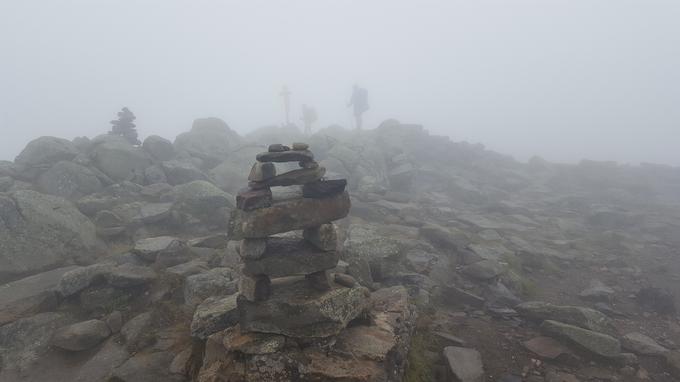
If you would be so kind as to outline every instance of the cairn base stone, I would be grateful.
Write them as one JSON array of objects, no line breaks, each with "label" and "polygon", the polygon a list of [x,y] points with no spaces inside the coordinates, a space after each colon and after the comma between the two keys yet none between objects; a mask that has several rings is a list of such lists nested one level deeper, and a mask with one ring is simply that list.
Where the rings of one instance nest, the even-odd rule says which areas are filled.
[{"label": "cairn base stone", "polygon": [[272,204],[272,193],[270,189],[265,188],[256,190],[248,188],[244,188],[239,191],[236,198],[237,208],[241,210],[248,211],[260,208],[270,207]]},{"label": "cairn base stone", "polygon": [[289,278],[276,281],[272,287],[272,294],[268,300],[259,302],[248,301],[243,295],[238,298],[239,318],[242,331],[280,334],[291,337],[304,338],[320,338],[336,335],[342,331],[350,321],[357,317],[368,307],[369,295],[368,290],[362,287],[348,288],[338,288],[323,292],[310,289],[307,281],[299,278]]},{"label": "cairn base stone", "polygon": [[257,260],[262,257],[266,250],[267,246],[267,239],[262,238],[260,239],[243,239],[240,244],[239,249],[239,254],[242,260],[247,261]]},{"label": "cairn base stone", "polygon": [[255,302],[267,300],[271,293],[271,282],[269,278],[265,276],[256,276],[252,277],[248,276],[242,276],[240,280],[239,287],[241,297],[249,301]]},{"label": "cairn base stone", "polygon": [[325,271],[316,272],[305,276],[308,282],[313,289],[320,291],[328,291],[332,289],[331,275],[328,270],[323,270]]},{"label": "cairn base stone", "polygon": [[337,264],[339,259],[339,253],[335,251],[321,251],[303,239],[287,237],[271,237],[266,239],[266,251],[256,260],[245,260],[244,265],[242,270],[243,274],[251,276],[264,275],[274,278],[298,275],[304,275],[334,268]]}]

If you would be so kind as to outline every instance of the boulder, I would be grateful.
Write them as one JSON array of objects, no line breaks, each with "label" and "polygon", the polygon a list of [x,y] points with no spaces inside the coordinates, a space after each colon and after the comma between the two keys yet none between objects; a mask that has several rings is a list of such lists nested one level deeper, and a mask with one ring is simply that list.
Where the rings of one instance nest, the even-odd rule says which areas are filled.
[{"label": "boulder", "polygon": [[308,228],[303,231],[303,238],[320,250],[325,251],[334,251],[337,246],[337,234],[335,225],[331,223],[319,225],[318,227]]},{"label": "boulder", "polygon": [[350,201],[348,193],[344,192],[333,197],[321,199],[302,198],[275,203],[270,207],[262,208],[251,211],[236,210],[232,225],[232,231],[229,236],[233,239],[248,238],[260,238],[289,231],[315,227],[322,224],[345,217],[348,213],[350,208]]},{"label": "boulder", "polygon": [[132,180],[142,184],[145,169],[151,165],[151,160],[148,154],[141,148],[132,146],[122,138],[111,136],[106,138],[102,138],[102,142],[95,145],[91,153],[95,166],[114,181]]},{"label": "boulder", "polygon": [[569,349],[556,340],[550,337],[540,336],[539,337],[535,337],[522,343],[523,346],[528,350],[534,353],[543,359],[548,359],[553,360],[564,354],[568,354],[570,353]]},{"label": "boulder", "polygon": [[250,211],[252,210],[271,206],[273,201],[272,191],[268,188],[257,189],[245,188],[238,191],[236,202],[237,208],[246,211]]},{"label": "boulder", "polygon": [[130,356],[124,346],[120,345],[117,337],[110,337],[96,354],[85,363],[79,367],[75,378],[75,382],[81,382],[106,381],[113,370],[127,360]]},{"label": "boulder", "polygon": [[216,296],[207,298],[196,308],[191,324],[191,336],[195,338],[205,339],[212,334],[221,331],[238,323],[237,294],[233,294],[225,297]]},{"label": "boulder", "polygon": [[37,181],[37,185],[40,190],[45,193],[66,198],[77,198],[100,191],[103,187],[101,182],[95,173],[88,168],[69,161],[60,161],[38,177]]},{"label": "boulder", "polygon": [[217,118],[203,118],[194,120],[191,131],[177,136],[174,143],[175,149],[180,153],[185,153],[189,155],[207,161],[208,166],[212,167],[227,159],[232,149],[242,141],[238,134],[229,128],[225,122]]},{"label": "boulder", "polygon": [[170,382],[180,382],[185,380],[185,377],[170,372],[170,366],[174,357],[172,352],[161,351],[150,353],[137,353],[112,371],[110,381],[139,382],[157,381]]},{"label": "boulder", "polygon": [[656,356],[662,356],[668,352],[669,350],[658,344],[655,340],[641,333],[635,332],[624,335],[621,339],[621,344],[624,349],[639,355]]},{"label": "boulder", "polygon": [[304,275],[325,270],[334,268],[338,262],[339,256],[335,251],[321,251],[303,239],[287,237],[272,237],[267,240],[265,252],[258,259],[246,260],[243,267],[243,273],[250,276],[265,275],[271,277],[282,277],[296,275]]},{"label": "boulder", "polygon": [[43,165],[45,164],[49,165],[61,161],[69,161],[76,157],[79,153],[73,143],[65,139],[47,136],[43,136],[28,143],[24,150],[15,158],[15,163],[22,165],[29,166]]},{"label": "boulder", "polygon": [[184,287],[184,297],[185,303],[191,306],[198,305],[207,298],[211,296],[219,296],[230,295],[237,292],[238,286],[237,282],[234,278],[231,269],[227,268],[215,268],[206,272],[197,274],[187,277]]},{"label": "boulder", "polygon": [[172,159],[176,156],[176,152],[172,142],[166,139],[156,135],[151,135],[145,139],[142,145],[143,149],[147,151],[151,156],[154,159],[158,161],[167,161]]},{"label": "boulder", "polygon": [[62,275],[57,287],[57,289],[61,296],[66,297],[73,295],[85,289],[99,279],[105,279],[107,274],[111,271],[114,265],[107,263],[102,263],[81,267],[74,267]]},{"label": "boulder", "polygon": [[166,184],[168,183],[168,179],[165,172],[160,164],[155,164],[148,167],[144,170],[144,176],[145,184],[150,185],[161,183]]},{"label": "boulder", "polygon": [[178,185],[187,183],[198,180],[207,181],[209,180],[208,176],[191,163],[177,160],[169,160],[161,163],[162,169],[167,179],[167,183],[174,185]]},{"label": "boulder", "polygon": [[505,267],[497,261],[491,259],[487,259],[466,266],[461,269],[462,273],[469,277],[479,280],[487,280],[492,279],[499,276],[505,272]]},{"label": "boulder", "polygon": [[295,337],[306,338],[315,338],[332,336],[337,334],[346,327],[347,323],[364,311],[368,305],[368,292],[364,287],[347,288],[343,287],[323,292],[310,289],[305,280],[282,279],[272,284],[272,296],[265,301],[251,302],[241,296],[238,299],[239,321],[243,330],[257,332],[279,334]]},{"label": "boulder", "polygon": [[185,242],[175,237],[169,236],[160,236],[143,239],[136,242],[132,252],[144,260],[150,262],[162,262],[164,266],[170,266],[180,264],[189,260],[189,252],[188,247]]},{"label": "boulder", "polygon": [[80,351],[89,349],[104,341],[111,333],[110,329],[106,323],[102,321],[94,319],[69,325],[61,328],[56,332],[51,341],[52,345],[65,350],[74,351]]},{"label": "boulder", "polygon": [[484,379],[484,370],[481,355],[477,350],[466,348],[451,346],[444,348],[443,352],[448,368],[449,373],[458,381],[463,382],[482,382]]},{"label": "boulder", "polygon": [[122,233],[126,230],[126,222],[113,212],[106,210],[101,210],[96,213],[94,220],[95,226],[96,224],[98,234],[104,237],[109,237],[116,236]]},{"label": "boulder", "polygon": [[513,308],[523,316],[530,319],[538,321],[549,320],[559,321],[594,331],[609,333],[613,333],[613,327],[608,317],[602,313],[596,310],[584,307],[572,306],[561,306],[539,301],[529,301],[518,305]]},{"label": "boulder", "polygon": [[[404,257],[404,242],[397,239],[398,235],[386,235],[379,231],[375,226],[367,225],[352,225],[349,229],[344,244],[343,253],[343,257],[350,265],[348,272],[353,276],[364,286],[369,279],[380,281],[396,275],[401,269],[401,263]],[[367,262],[369,266],[369,273],[370,277],[367,278],[365,266]]]},{"label": "boulder", "polygon": [[234,351],[242,354],[251,355],[258,355],[275,353],[283,349],[286,339],[284,336],[274,334],[256,333],[250,333],[241,331],[239,325],[226,329],[223,341],[225,348],[229,351]]},{"label": "boulder", "polygon": [[60,281],[64,275],[77,268],[76,266],[69,266],[41,273],[2,285],[0,289],[0,326],[16,320],[39,312],[56,308],[59,302],[58,290]]},{"label": "boulder", "polygon": [[200,214],[212,214],[218,209],[225,207],[231,208],[233,206],[231,202],[232,198],[227,194],[212,184],[206,181],[199,180],[176,186],[172,193],[175,200],[183,209]]},{"label": "boulder", "polygon": [[337,194],[342,193],[345,189],[347,185],[347,179],[333,179],[331,180],[323,180],[304,184],[303,189],[303,197],[308,198],[321,198],[333,196]]},{"label": "boulder", "polygon": [[560,322],[551,320],[546,320],[541,325],[541,329],[549,335],[568,340],[570,342],[577,345],[586,350],[603,357],[610,358],[615,358],[620,356],[621,352],[621,344],[617,339],[606,334],[596,332]]},{"label": "boulder", "polygon": [[157,274],[152,269],[148,267],[129,264],[123,264],[113,268],[106,275],[108,283],[115,287],[122,288],[126,288],[139,286],[147,284],[153,281],[157,278]]},{"label": "boulder", "polygon": [[124,324],[120,332],[126,344],[127,351],[135,351],[140,350],[153,342],[153,318],[150,312],[145,312],[134,317]]},{"label": "boulder", "polygon": [[41,194],[35,191],[23,190],[14,192],[8,196],[0,195],[0,281],[26,274],[57,267],[63,264],[89,261],[96,255],[98,244],[95,226],[70,203],[59,197]]}]

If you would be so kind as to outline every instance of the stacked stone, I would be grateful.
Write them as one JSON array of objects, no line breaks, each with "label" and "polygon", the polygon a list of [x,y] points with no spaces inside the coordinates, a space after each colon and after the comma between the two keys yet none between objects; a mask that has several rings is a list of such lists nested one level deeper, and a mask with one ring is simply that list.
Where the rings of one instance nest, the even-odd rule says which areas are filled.
[{"label": "stacked stone", "polygon": [[[258,154],[250,172],[248,186],[237,194],[237,209],[232,219],[230,236],[241,238],[240,253],[243,264],[238,303],[240,331],[266,333],[302,338],[328,337],[338,333],[354,318],[366,308],[367,291],[359,286],[341,287],[332,282],[329,271],[337,266],[339,258],[336,229],[332,221],[346,217],[350,208],[349,194],[345,191],[346,180],[324,180],[325,169],[316,162],[306,143],[295,143],[290,147],[279,144],[270,145],[268,152]],[[271,188],[277,186],[301,186],[302,192],[295,197],[279,201],[273,199]],[[277,175],[275,163],[298,162],[299,168]],[[302,236],[285,233],[302,230]]]}]

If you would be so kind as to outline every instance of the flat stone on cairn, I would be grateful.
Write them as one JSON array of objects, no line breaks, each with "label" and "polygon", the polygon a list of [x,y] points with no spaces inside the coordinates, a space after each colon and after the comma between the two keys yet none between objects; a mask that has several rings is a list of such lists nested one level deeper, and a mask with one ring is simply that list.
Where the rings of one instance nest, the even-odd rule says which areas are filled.
[{"label": "flat stone on cairn", "polygon": [[[267,152],[258,154],[250,172],[248,187],[238,192],[237,209],[232,215],[229,236],[240,239],[239,253],[243,263],[238,302],[240,330],[245,333],[266,333],[298,338],[321,338],[336,335],[368,307],[369,291],[357,284],[336,284],[330,271],[338,265],[337,234],[333,221],[343,218],[349,213],[351,202],[346,190],[347,180],[323,180],[326,169],[314,161],[314,156],[306,143],[293,143],[292,147],[280,144],[270,145]],[[271,186],[302,186],[303,194],[277,201],[272,198]],[[300,168],[277,175],[275,163],[297,162]],[[302,234],[274,236],[303,229]]]}]

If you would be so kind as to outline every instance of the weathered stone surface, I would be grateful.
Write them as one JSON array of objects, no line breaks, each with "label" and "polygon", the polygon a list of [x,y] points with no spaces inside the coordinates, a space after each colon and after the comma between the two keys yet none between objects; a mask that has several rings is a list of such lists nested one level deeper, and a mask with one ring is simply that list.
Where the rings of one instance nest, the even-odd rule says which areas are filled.
[{"label": "weathered stone surface", "polygon": [[58,328],[72,323],[73,319],[63,313],[51,312],[37,314],[33,316],[21,319],[0,327],[0,355],[3,365],[0,371],[0,380],[14,381],[18,379],[5,377],[6,373],[14,371],[23,374],[29,371],[49,349],[50,340]]},{"label": "weathered stone surface", "polygon": [[170,267],[165,270],[166,272],[176,274],[182,276],[184,278],[195,274],[207,272],[209,269],[208,263],[204,261],[200,260],[193,260],[188,262],[180,264]]},{"label": "weathered stone surface", "polygon": [[168,184],[168,179],[161,165],[159,164],[155,164],[145,168],[144,173],[145,184],[151,185],[160,183],[164,184]]},{"label": "weathered stone surface", "polygon": [[588,301],[603,302],[609,302],[615,293],[615,292],[612,288],[605,285],[601,282],[597,280],[593,280],[589,288],[587,288],[579,293],[579,297],[583,299]]},{"label": "weathered stone surface", "polygon": [[305,280],[288,280],[284,279],[272,286],[272,295],[268,300],[260,302],[250,302],[240,296],[238,300],[240,322],[242,329],[248,331],[279,334],[295,337],[308,338],[326,337],[338,334],[351,320],[359,315],[367,307],[368,299],[368,291],[362,287],[352,288],[340,288],[325,292],[310,290]]},{"label": "weathered stone surface", "polygon": [[241,295],[246,299],[253,302],[262,301],[266,300],[271,294],[271,282],[269,277],[260,275],[261,276],[247,276],[243,275],[239,281],[239,290]]},{"label": "weathered stone surface", "polygon": [[252,167],[248,179],[249,181],[258,182],[268,181],[276,176],[276,168],[273,162],[255,162]]},{"label": "weathered stone surface", "polygon": [[344,192],[333,197],[322,199],[305,198],[277,203],[269,207],[246,212],[242,211],[235,216],[234,231],[230,237],[235,238],[245,237],[250,238],[267,237],[279,233],[314,227],[335,220],[341,219],[348,214],[351,204],[348,193]]},{"label": "weathered stone surface", "polygon": [[178,185],[187,183],[198,180],[205,181],[209,180],[208,176],[190,162],[175,160],[161,162],[161,166],[166,176],[168,183],[172,185]]},{"label": "weathered stone surface", "polygon": [[229,242],[229,239],[227,235],[222,233],[212,235],[189,240],[188,244],[193,247],[209,248],[218,249],[226,248]]},{"label": "weathered stone surface", "polygon": [[111,331],[113,333],[119,333],[122,328],[123,324],[123,320],[122,313],[116,310],[108,314],[104,319],[104,321]]},{"label": "weathered stone surface", "polygon": [[112,373],[111,381],[140,382],[156,381],[171,382],[180,382],[186,379],[182,376],[170,373],[169,367],[174,357],[174,353],[162,351],[163,352],[143,353],[139,353],[130,358],[114,370]]},{"label": "weathered stone surface", "polygon": [[228,351],[235,351],[244,354],[252,355],[263,354],[269,354],[277,352],[281,350],[285,344],[285,337],[280,335],[263,333],[250,333],[241,331],[239,324],[226,330],[223,339],[223,344]]},{"label": "weathered stone surface", "polygon": [[115,181],[130,180],[142,180],[144,176],[144,170],[152,164],[149,155],[141,148],[132,146],[124,139],[112,136],[108,136],[100,143],[95,145],[92,152],[93,162],[98,169]]},{"label": "weathered stone surface", "polygon": [[56,269],[31,276],[12,282],[3,285],[0,289],[0,326],[24,317],[46,310],[52,309],[56,307],[59,299],[57,293],[59,283],[63,275],[77,268],[76,266],[70,266]]},{"label": "weathered stone surface", "polygon": [[575,344],[591,352],[603,357],[612,358],[618,357],[621,352],[621,346],[618,340],[606,334],[596,332],[560,322],[550,320],[546,320],[541,325],[541,329],[548,334],[554,336],[566,339]]},{"label": "weathered stone surface", "polygon": [[299,142],[294,142],[292,145],[292,150],[299,151],[303,151],[308,150],[309,146],[307,143]]},{"label": "weathered stone surface", "polygon": [[327,291],[332,289],[333,285],[331,279],[331,273],[327,270],[316,272],[306,275],[305,277],[309,283],[312,288],[319,291]]},{"label": "weathered stone surface", "polygon": [[561,355],[570,353],[570,351],[558,341],[550,337],[538,336],[522,343],[525,348],[544,359],[556,359]]},{"label": "weathered stone surface", "polygon": [[194,120],[191,131],[178,135],[174,142],[175,149],[180,153],[186,153],[193,157],[199,158],[206,162],[209,166],[214,166],[225,160],[230,155],[233,148],[242,141],[237,133],[230,129],[226,123],[218,118],[201,118]]},{"label": "weathered stone surface", "polygon": [[97,176],[88,168],[69,161],[62,161],[57,163],[38,177],[37,184],[40,190],[48,194],[59,196],[66,198],[77,198],[100,191],[103,187],[101,182]]},{"label": "weathered stone surface", "polygon": [[245,261],[252,261],[261,258],[264,254],[267,248],[267,238],[260,238],[258,239],[245,239],[241,240],[240,244],[239,253],[240,257]]},{"label": "weathered stone surface", "polygon": [[0,257],[0,282],[9,278],[13,278],[29,273],[34,273],[77,261],[90,261],[96,254],[98,246],[95,226],[70,203],[59,197],[42,194],[34,191],[24,190],[0,196]]},{"label": "weathered stone surface", "polygon": [[158,223],[163,221],[167,219],[171,216],[173,203],[146,203],[141,205],[139,212],[133,219],[133,223],[150,224]]},{"label": "weathered stone surface", "polygon": [[444,302],[455,306],[458,305],[466,305],[477,308],[481,308],[485,305],[486,301],[484,298],[475,294],[461,289],[452,285],[447,285],[441,287],[441,296]]},{"label": "weathered stone surface", "polygon": [[191,336],[200,339],[204,339],[214,333],[221,331],[238,323],[237,295],[234,294],[226,297],[209,297],[196,308],[191,325]]},{"label": "weathered stone surface", "polygon": [[126,344],[127,351],[136,351],[145,347],[153,342],[152,328],[153,324],[152,316],[150,312],[145,312],[134,317],[124,324],[120,332]]},{"label": "weathered stone surface", "polygon": [[303,237],[309,242],[317,248],[323,251],[332,251],[336,249],[337,245],[337,232],[334,224],[330,223],[326,224],[323,224],[317,227],[308,228],[303,231]]},{"label": "weathered stone surface", "polygon": [[321,251],[309,243],[305,240],[293,237],[271,237],[267,239],[266,249],[263,255],[259,259],[246,261],[243,268],[243,273],[247,275],[266,275],[270,277],[282,277],[296,275],[303,275],[334,268],[337,264],[340,255],[334,251]]},{"label": "weathered stone surface", "polygon": [[176,237],[168,236],[158,236],[144,239],[137,241],[132,251],[141,258],[146,261],[153,262],[159,260],[167,266],[176,265],[188,261],[189,253],[186,243]]},{"label": "weathered stone surface", "polygon": [[199,180],[176,186],[172,194],[177,202],[182,204],[182,207],[191,212],[207,214],[214,214],[217,209],[232,206],[229,195],[222,191],[212,184],[206,181]]},{"label": "weathered stone surface", "polygon": [[75,378],[76,382],[106,381],[111,372],[130,357],[125,347],[117,343],[117,337],[110,337],[104,344],[98,352],[83,365],[79,368]]},{"label": "weathered stone surface", "polygon": [[357,281],[351,275],[347,274],[339,273],[335,273],[334,276],[334,280],[337,284],[342,285],[342,286],[351,288],[356,286],[357,285]]},{"label": "weathered stone surface", "polygon": [[428,224],[423,226],[419,228],[419,234],[437,246],[451,250],[456,250],[460,244],[460,240],[448,229],[444,227],[438,225],[432,224]]},{"label": "weathered stone surface", "polygon": [[469,265],[462,268],[462,273],[466,275],[475,279],[482,280],[487,280],[492,279],[500,275],[506,271],[505,267],[495,260],[487,259]]},{"label": "weathered stone surface", "polygon": [[473,349],[450,346],[445,348],[443,352],[445,358],[451,375],[461,382],[482,382],[484,377],[484,370],[481,355],[478,351]]},{"label": "weathered stone surface", "polygon": [[176,152],[172,142],[166,139],[156,135],[151,135],[144,140],[142,147],[155,159],[159,161],[167,161],[172,159],[176,156]]},{"label": "weathered stone surface", "polygon": [[558,321],[595,331],[608,333],[612,332],[612,327],[611,322],[607,316],[596,310],[584,307],[570,306],[561,306],[539,301],[530,301],[517,305],[514,309],[527,318],[539,321],[548,320]]},{"label": "weathered stone surface", "polygon": [[58,329],[51,341],[53,345],[62,349],[72,351],[80,351],[89,349],[104,341],[111,333],[110,329],[105,322],[96,319],[77,323]]},{"label": "weathered stone surface", "polygon": [[42,136],[30,142],[15,159],[15,163],[30,166],[45,164],[52,164],[63,160],[68,161],[76,157],[79,153],[76,147],[69,141],[65,139],[47,136]]},{"label": "weathered stone surface", "polygon": [[316,182],[324,176],[326,169],[323,167],[318,167],[314,168],[304,168],[292,170],[278,175],[269,179],[261,181],[253,181],[249,182],[248,186],[255,189],[265,188],[279,186],[304,185],[304,184]]},{"label": "weathered stone surface", "polygon": [[314,156],[312,152],[306,150],[302,151],[289,151],[271,152],[261,153],[256,156],[257,161],[262,162],[291,162],[310,161],[314,160]]},{"label": "weathered stone surface", "polygon": [[203,273],[196,274],[186,278],[184,289],[184,295],[185,303],[189,305],[196,305],[200,303],[208,297],[213,296],[219,296],[230,295],[236,292],[238,287],[237,283],[234,279],[230,268],[215,268]]},{"label": "weathered stone surface", "polygon": [[116,287],[124,288],[138,286],[150,283],[157,278],[157,274],[151,268],[143,266],[139,266],[131,264],[123,264],[116,267],[106,274],[107,279],[109,284]]},{"label": "weathered stone surface", "polygon": [[96,225],[98,234],[105,237],[109,237],[118,235],[122,233],[126,230],[126,222],[121,219],[118,215],[111,211],[106,210],[102,210],[98,212],[97,211],[94,221]]},{"label": "weathered stone surface", "polygon": [[621,339],[621,344],[624,349],[639,355],[657,356],[661,356],[668,352],[669,350],[659,344],[653,339],[641,333],[635,332],[624,335]]},{"label": "weathered stone surface", "polygon": [[269,207],[272,205],[272,194],[271,190],[267,188],[259,189],[244,188],[239,191],[236,198],[237,208],[246,211],[260,208]]},{"label": "weathered stone surface", "polygon": [[83,267],[75,267],[62,275],[61,279],[59,281],[57,289],[62,296],[67,297],[75,294],[86,288],[99,279],[104,279],[113,267],[113,264],[107,263],[101,263]]},{"label": "weathered stone surface", "polygon": [[336,180],[326,180],[309,183],[304,184],[303,189],[303,197],[308,198],[321,198],[330,197],[338,194],[344,192],[347,185],[347,179],[338,179]]},{"label": "weathered stone surface", "polygon": [[268,152],[280,152],[289,151],[291,147],[281,144],[276,143],[278,144],[273,144],[269,145],[268,150]]}]

